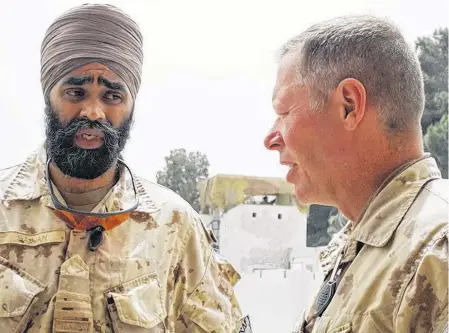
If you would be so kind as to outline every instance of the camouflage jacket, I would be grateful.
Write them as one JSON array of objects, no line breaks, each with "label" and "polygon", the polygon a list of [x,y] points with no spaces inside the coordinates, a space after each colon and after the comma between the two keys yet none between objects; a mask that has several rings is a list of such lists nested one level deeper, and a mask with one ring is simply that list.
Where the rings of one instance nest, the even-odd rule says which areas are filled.
[{"label": "camouflage jacket", "polygon": [[357,223],[349,222],[346,228],[336,235],[319,257],[326,275],[330,272],[335,264],[337,255],[342,252],[342,274],[333,299],[321,316],[316,316],[316,299],[308,311],[304,311],[302,317],[296,325],[295,332],[314,333],[386,333],[393,332],[438,333],[447,332],[448,307],[448,221],[449,181],[442,178],[433,158],[426,156],[401,168],[391,175],[366,206],[364,213]]},{"label": "camouflage jacket", "polygon": [[[235,332],[242,316],[233,289],[240,277],[230,264],[212,249],[213,235],[205,227],[196,212],[183,200],[168,189],[136,177],[135,181],[140,204],[127,221],[112,229],[105,231],[103,244],[94,252],[88,250],[86,232],[73,230],[54,215],[45,176],[45,151],[43,147],[18,166],[0,171],[0,332],[67,332],[127,332],[132,333],[155,332]],[[136,201],[129,172],[122,172],[119,181],[93,211],[101,212],[127,208]]]}]

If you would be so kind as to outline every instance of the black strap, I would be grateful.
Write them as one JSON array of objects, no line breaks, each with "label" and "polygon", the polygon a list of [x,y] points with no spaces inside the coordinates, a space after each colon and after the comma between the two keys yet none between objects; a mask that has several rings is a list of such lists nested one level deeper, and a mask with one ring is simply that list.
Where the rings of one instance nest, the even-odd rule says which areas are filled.
[{"label": "black strap", "polygon": [[[328,306],[330,304],[341,281],[352,261],[341,264],[339,268],[341,272],[336,278],[336,280],[332,283],[330,283],[331,272],[328,273],[318,293],[315,308],[316,306],[314,317],[320,317],[324,312]],[[365,244],[361,242],[357,242],[356,247],[356,256],[357,256]]]},{"label": "black strap", "polygon": [[357,256],[359,252],[360,252],[364,245],[365,244],[361,242],[357,242],[356,251],[356,256]]}]

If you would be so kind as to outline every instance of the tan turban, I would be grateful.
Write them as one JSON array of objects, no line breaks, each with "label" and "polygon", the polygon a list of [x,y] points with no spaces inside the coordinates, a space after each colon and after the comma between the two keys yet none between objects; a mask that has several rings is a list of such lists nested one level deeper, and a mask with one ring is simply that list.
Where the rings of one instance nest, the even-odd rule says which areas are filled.
[{"label": "tan turban", "polygon": [[138,26],[130,17],[116,7],[109,5],[93,5],[89,4],[73,8],[55,20],[46,32],[41,49],[41,82],[44,96],[48,95],[53,86],[63,77],[73,70],[89,63],[101,63],[121,77],[128,87],[134,99],[140,87],[143,56],[142,46],[143,39]]}]

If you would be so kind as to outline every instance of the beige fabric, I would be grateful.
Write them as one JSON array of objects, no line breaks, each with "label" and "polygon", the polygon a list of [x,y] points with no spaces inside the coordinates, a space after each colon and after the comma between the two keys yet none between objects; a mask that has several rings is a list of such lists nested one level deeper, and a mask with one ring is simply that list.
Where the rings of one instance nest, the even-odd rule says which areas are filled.
[{"label": "beige fabric", "polygon": [[100,63],[106,66],[122,78],[128,87],[134,100],[140,87],[143,58],[143,38],[138,26],[130,17],[114,6],[95,4],[86,4],[71,9],[56,19],[48,29],[42,43],[41,50],[41,82],[44,96],[47,96],[55,84],[63,77],[73,70],[89,63]]},{"label": "beige fabric", "polygon": [[[27,333],[48,332],[119,332],[140,333],[159,332],[176,333],[235,332],[242,316],[233,288],[240,277],[230,264],[211,248],[212,238],[195,211],[177,195],[165,188],[136,177],[136,185],[141,204],[128,221],[105,233],[104,242],[95,253],[88,250],[86,232],[71,230],[53,214],[44,176],[45,151],[41,149],[23,164],[0,172],[0,291],[0,332],[22,332],[27,328]],[[111,211],[132,206],[135,200],[129,173],[123,172],[118,182],[93,211]]]},{"label": "beige fabric", "polygon": [[[343,246],[343,263],[349,263],[338,287],[335,296],[321,318],[314,318],[315,306],[309,308],[306,322],[298,322],[294,332],[319,333],[349,332],[398,333],[412,332],[419,333],[442,332],[447,323],[448,287],[448,234],[449,180],[442,179],[434,159],[427,156],[412,164],[406,165],[393,175],[366,207],[364,215],[353,227],[346,228],[334,238],[319,258],[327,273],[335,262],[336,252]],[[356,255],[357,242],[364,243],[361,251]]]},{"label": "beige fabric", "polygon": [[109,186],[107,187],[101,188],[94,190],[86,192],[80,193],[75,193],[69,192],[59,189],[60,194],[63,198],[68,207],[78,210],[83,211],[89,212],[97,206],[99,202],[103,199],[110,190]]}]

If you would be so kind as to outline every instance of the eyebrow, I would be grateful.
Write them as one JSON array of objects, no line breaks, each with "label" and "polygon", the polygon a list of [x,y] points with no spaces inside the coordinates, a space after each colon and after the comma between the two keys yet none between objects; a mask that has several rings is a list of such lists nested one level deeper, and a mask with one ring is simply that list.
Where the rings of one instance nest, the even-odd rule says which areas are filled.
[{"label": "eyebrow", "polygon": [[[93,76],[81,76],[79,77],[70,77],[65,80],[63,84],[79,86],[81,86],[87,83],[91,83],[95,82]],[[101,75],[98,79],[98,83],[110,89],[120,91],[125,91],[125,85],[119,82],[114,82],[107,79],[102,76]]]},{"label": "eyebrow", "polygon": [[114,82],[110,81],[102,76],[101,75],[98,79],[98,83],[101,85],[103,85],[110,89],[115,90],[121,91],[125,91],[125,85],[119,82]]},{"label": "eyebrow", "polygon": [[63,84],[73,85],[80,86],[85,84],[86,83],[92,83],[93,81],[93,77],[91,76],[82,76],[78,77],[70,77],[65,80]]}]

